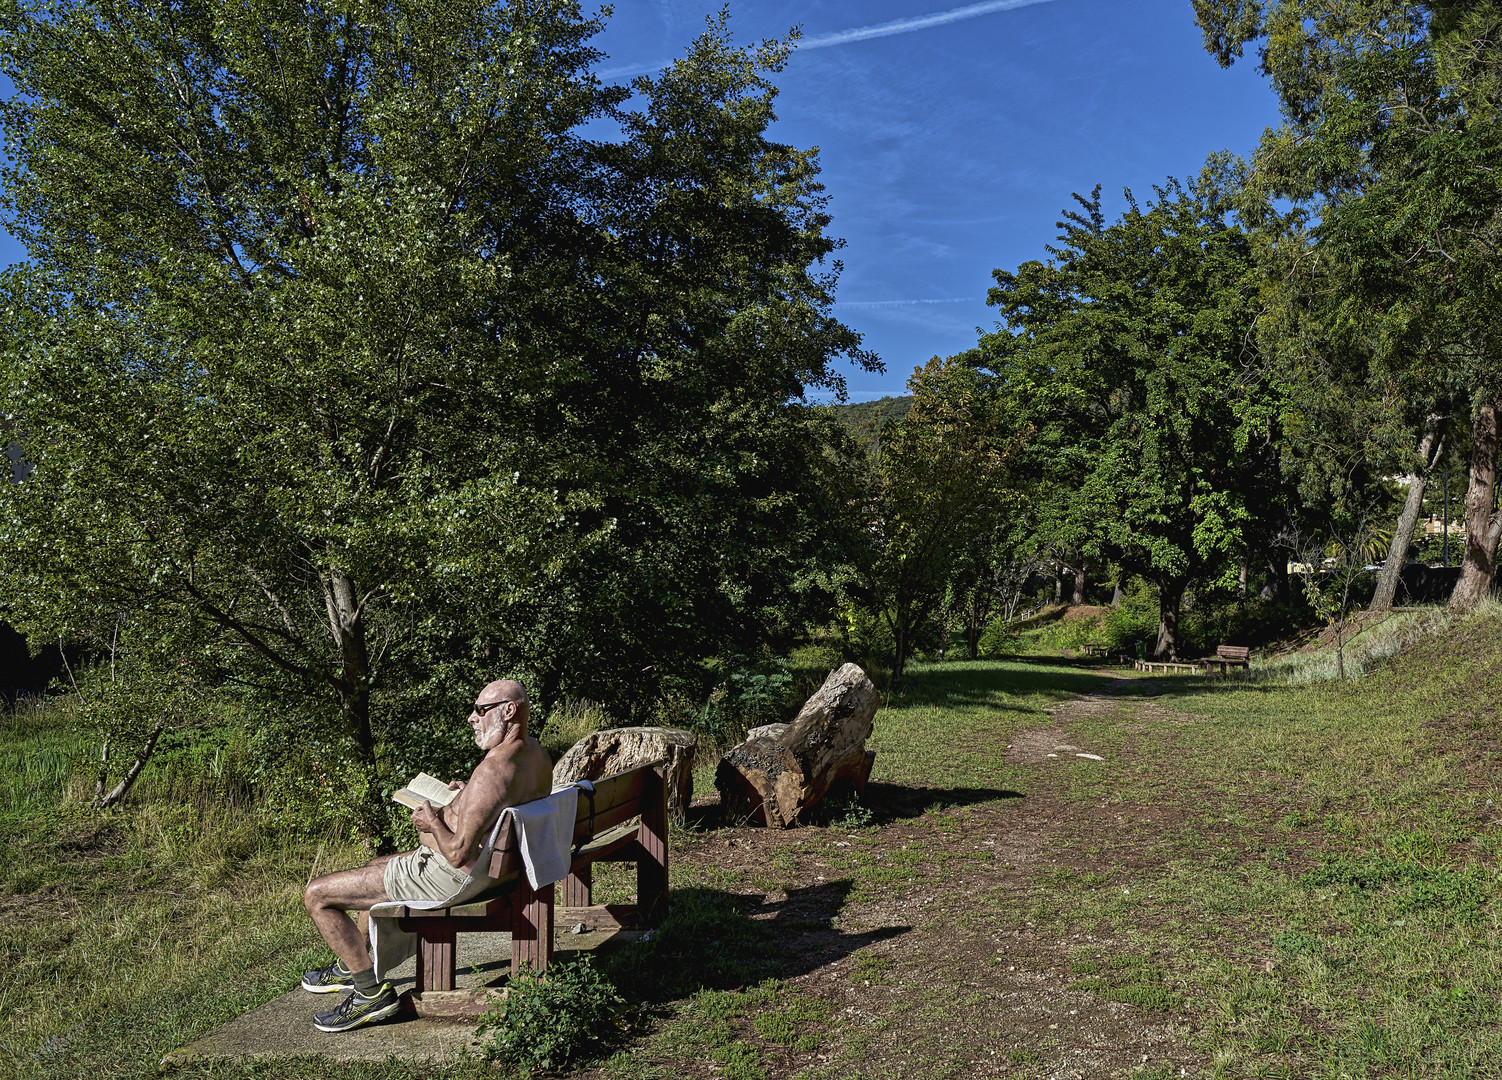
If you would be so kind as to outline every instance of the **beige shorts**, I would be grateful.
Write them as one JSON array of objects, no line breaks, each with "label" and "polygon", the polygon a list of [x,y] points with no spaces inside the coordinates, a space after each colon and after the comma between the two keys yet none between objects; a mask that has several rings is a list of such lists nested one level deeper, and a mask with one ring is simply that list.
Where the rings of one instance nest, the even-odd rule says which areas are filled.
[{"label": "beige shorts", "polygon": [[397,856],[388,861],[384,868],[383,883],[387,897],[392,900],[419,900],[444,901],[458,894],[470,875],[454,867],[439,853],[422,845],[414,851]]}]

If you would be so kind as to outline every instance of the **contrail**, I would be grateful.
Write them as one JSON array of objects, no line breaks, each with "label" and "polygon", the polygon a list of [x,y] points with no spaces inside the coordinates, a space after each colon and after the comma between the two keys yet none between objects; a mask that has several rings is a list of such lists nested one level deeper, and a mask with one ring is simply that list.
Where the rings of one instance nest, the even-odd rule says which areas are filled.
[{"label": "contrail", "polygon": [[[799,50],[818,49],[913,32],[990,14],[1048,2],[1053,0],[984,0],[980,2],[940,12],[838,31],[800,40],[795,47]],[[672,65],[670,60],[654,64],[642,63],[616,68],[603,69],[598,74],[603,78],[619,78],[661,70]]]},{"label": "contrail", "polygon": [[[979,298],[973,297],[959,297],[955,298],[919,299],[904,299],[873,301],[838,301],[838,306],[849,308],[873,308],[956,303],[973,302]],[[1033,0],[1033,2],[1045,2],[1045,0]]]},{"label": "contrail", "polygon": [[1047,2],[1052,0],[984,0],[986,1],[931,14],[894,20],[884,23],[838,31],[802,40],[796,45],[799,50],[825,48],[877,38],[908,33],[994,13]]}]

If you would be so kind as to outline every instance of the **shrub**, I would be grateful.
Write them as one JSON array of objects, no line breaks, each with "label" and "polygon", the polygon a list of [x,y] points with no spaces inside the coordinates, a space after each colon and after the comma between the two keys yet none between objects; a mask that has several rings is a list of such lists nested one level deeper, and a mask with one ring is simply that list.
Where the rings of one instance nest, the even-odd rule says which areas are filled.
[{"label": "shrub", "polygon": [[614,1018],[627,1004],[613,984],[593,966],[592,958],[586,954],[572,960],[552,964],[545,977],[528,971],[512,981],[506,1000],[483,1017],[475,1034],[484,1041],[482,1050],[487,1058],[525,1071],[558,1070],[581,1057],[610,1032]]},{"label": "shrub", "polygon": [[555,763],[565,753],[586,736],[613,726],[612,719],[602,706],[586,699],[564,699],[549,713],[538,737],[544,748]]},{"label": "shrub", "polygon": [[993,659],[1016,651],[1019,639],[1019,634],[1014,624],[999,616],[986,625],[980,637],[977,650],[981,658]]}]

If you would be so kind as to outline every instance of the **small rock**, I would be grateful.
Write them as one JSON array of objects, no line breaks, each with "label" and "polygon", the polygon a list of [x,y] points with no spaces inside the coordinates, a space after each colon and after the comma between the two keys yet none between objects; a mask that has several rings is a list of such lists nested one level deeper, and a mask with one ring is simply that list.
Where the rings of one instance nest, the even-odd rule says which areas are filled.
[{"label": "small rock", "polygon": [[1103,761],[1104,759],[1099,755],[1087,753],[1076,753],[1075,757],[1096,761]]},{"label": "small rock", "polygon": [[586,927],[584,923],[580,922],[573,926],[570,932],[575,935],[580,935],[586,932]]}]

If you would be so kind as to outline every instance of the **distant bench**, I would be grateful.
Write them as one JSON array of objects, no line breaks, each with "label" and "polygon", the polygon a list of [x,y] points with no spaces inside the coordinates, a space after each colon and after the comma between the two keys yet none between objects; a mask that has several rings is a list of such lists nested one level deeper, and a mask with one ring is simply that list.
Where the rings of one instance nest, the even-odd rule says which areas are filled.
[{"label": "distant bench", "polygon": [[[668,887],[666,761],[659,761],[595,781],[593,794],[580,790],[570,871],[563,883],[563,902],[571,920],[592,929],[619,929],[659,918],[665,911]],[[553,955],[555,887],[552,883],[533,891],[528,881],[508,814],[491,854],[490,876],[498,879],[491,888],[461,906],[427,910],[409,908],[398,900],[373,906],[370,917],[396,918],[401,929],[418,935],[416,983],[411,1000],[417,1013],[427,1015],[478,1015],[487,1005],[483,997],[455,991],[455,941],[459,932],[511,932],[511,977],[516,978],[525,966],[536,972],[546,968]],[[635,861],[637,865],[637,905],[592,906],[592,865],[601,861]]]},{"label": "distant bench", "polygon": [[1239,667],[1244,670],[1249,671],[1250,646],[1236,646],[1223,644],[1218,647],[1216,657],[1203,660],[1205,674],[1211,674],[1213,666],[1218,665],[1222,674],[1226,674],[1233,667]]},{"label": "distant bench", "polygon": [[1150,673],[1156,670],[1160,670],[1166,673],[1170,671],[1177,673],[1196,673],[1200,671],[1199,661],[1192,662],[1164,661],[1145,659],[1140,659],[1135,662],[1136,670],[1144,671]]}]

